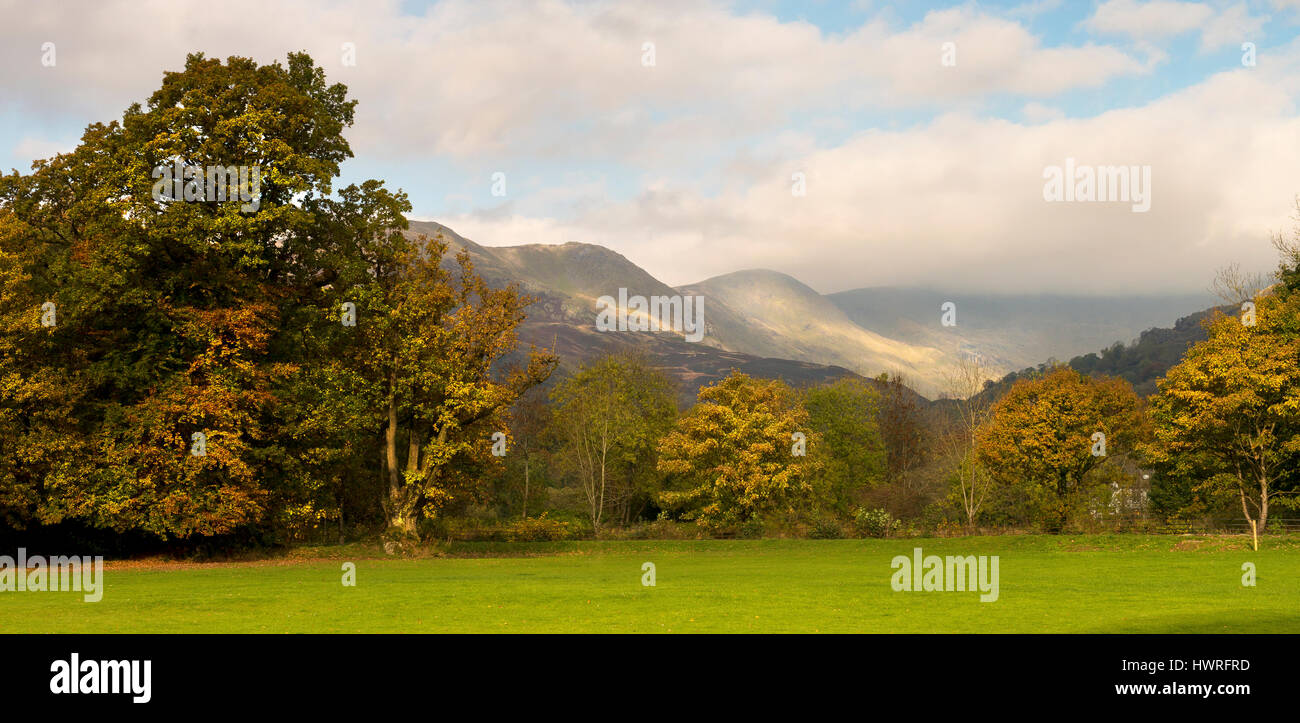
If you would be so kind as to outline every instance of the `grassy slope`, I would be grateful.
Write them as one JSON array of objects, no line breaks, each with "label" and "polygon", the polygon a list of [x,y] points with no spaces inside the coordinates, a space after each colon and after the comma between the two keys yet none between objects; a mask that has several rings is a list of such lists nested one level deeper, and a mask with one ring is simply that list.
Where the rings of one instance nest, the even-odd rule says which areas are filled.
[{"label": "grassy slope", "polygon": [[[103,602],[83,604],[78,593],[0,593],[0,632],[969,632],[1300,632],[1300,539],[1269,540],[1266,549],[1254,553],[1240,540],[1131,536],[1076,537],[1029,536],[907,540],[801,540],[554,543],[549,545],[459,545],[448,558],[380,559],[361,547],[315,550],[334,558],[251,563],[109,567]],[[890,559],[916,546],[934,554],[1000,555],[1002,595],[997,602],[980,604],[977,593],[905,593],[890,590]],[[340,562],[356,560],[359,580],[355,589],[340,586]],[[1245,560],[1257,563],[1258,587],[1242,588],[1240,566]],[[657,587],[640,586],[643,561],[657,563]]]}]

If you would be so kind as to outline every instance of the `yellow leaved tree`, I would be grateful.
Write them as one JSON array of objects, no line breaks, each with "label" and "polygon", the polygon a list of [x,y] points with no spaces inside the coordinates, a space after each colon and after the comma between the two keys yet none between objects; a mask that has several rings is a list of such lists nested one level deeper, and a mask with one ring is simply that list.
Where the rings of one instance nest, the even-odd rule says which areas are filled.
[{"label": "yellow leaved tree", "polygon": [[1247,522],[1262,532],[1275,500],[1293,505],[1300,477],[1300,346],[1300,295],[1280,296],[1265,291],[1256,297],[1253,314],[1219,315],[1208,324],[1209,339],[1194,346],[1162,381],[1151,405],[1156,437],[1146,451],[1159,472],[1194,481],[1194,491],[1210,497],[1227,495],[1238,499]]},{"label": "yellow leaved tree", "polygon": [[807,449],[817,444],[820,436],[808,429],[808,415],[794,391],[781,381],[758,379],[734,371],[726,379],[700,390],[697,402],[660,441],[658,469],[670,475],[670,490],[660,494],[660,502],[667,508],[681,510],[685,519],[694,519],[701,526],[714,531],[744,524],[765,512],[798,507],[808,501],[813,492],[814,457],[799,453],[804,450],[794,442],[796,433],[803,434]]}]

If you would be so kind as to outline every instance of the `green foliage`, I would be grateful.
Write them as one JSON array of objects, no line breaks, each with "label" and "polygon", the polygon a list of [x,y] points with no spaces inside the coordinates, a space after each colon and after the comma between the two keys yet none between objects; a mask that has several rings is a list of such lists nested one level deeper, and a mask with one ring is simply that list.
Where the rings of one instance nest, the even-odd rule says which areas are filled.
[{"label": "green foliage", "polygon": [[[9,427],[0,442],[0,503],[13,519],[48,524],[75,518],[115,530],[140,530],[166,537],[221,535],[276,519],[289,507],[311,502],[297,485],[291,462],[302,454],[284,427],[288,406],[276,390],[301,367],[302,358],[286,352],[311,314],[323,247],[335,220],[321,204],[341,161],[352,155],[340,131],[352,123],[353,105],[342,85],[329,85],[307,55],[290,54],[288,67],[233,57],[226,63],[192,54],[183,72],[168,73],[146,106],[131,105],[120,122],[90,125],[74,151],[34,163],[32,174],[0,177],[0,294],[8,301],[0,313],[0,417]],[[255,211],[238,202],[156,200],[153,169],[178,161],[190,166],[248,166],[262,169]],[[54,302],[58,321],[52,328],[35,323],[42,303]],[[207,456],[189,455],[193,433],[208,435]]]},{"label": "green foliage", "polygon": [[[512,351],[527,299],[515,289],[490,289],[462,257],[458,274],[441,268],[445,244],[405,238],[407,199],[373,180],[333,191],[340,163],[352,154],[341,132],[352,123],[355,103],[304,54],[290,54],[287,66],[234,57],[225,62],[195,54],[180,72],[169,72],[145,106],[131,105],[120,122],[90,125],[75,150],[34,164],[32,174],[0,176],[0,516],[11,526],[77,520],[102,528],[173,538],[211,537],[262,528],[290,538],[326,521],[372,519],[383,513],[406,529],[459,497],[480,494],[487,428],[503,429],[503,409],[550,372],[552,357],[530,354],[526,368],[495,374],[494,364]],[[250,199],[159,198],[154,168],[257,168]],[[342,303],[355,303],[360,318],[354,328],[339,323]],[[394,452],[399,435],[411,451],[402,470]],[[42,304],[55,304],[57,324],[41,325]],[[206,455],[189,454],[195,434],[206,435]],[[373,473],[381,452],[387,453],[383,480]]]},{"label": "green foliage", "polygon": [[606,528],[601,531],[600,539],[655,540],[678,540],[701,539],[702,531],[700,527],[692,523],[674,521],[666,519],[656,519],[652,521],[635,523],[619,528]]},{"label": "green foliage", "polygon": [[514,542],[557,541],[575,539],[579,536],[580,532],[572,523],[550,519],[544,512],[542,515],[513,521],[506,525],[504,531],[504,540]]},{"label": "green foliage", "polygon": [[931,434],[925,422],[917,395],[908,388],[901,377],[882,373],[876,380],[881,390],[879,421],[879,428],[886,455],[887,475],[891,483],[900,483],[926,462],[930,454]]},{"label": "green foliage", "polygon": [[813,523],[808,532],[808,537],[812,539],[839,539],[844,537],[843,529],[838,521],[830,517],[818,517]]},{"label": "green foliage", "polygon": [[546,395],[542,387],[534,387],[522,396],[510,410],[509,419],[512,445],[499,474],[493,478],[494,487],[492,495],[502,516],[518,516],[525,517],[544,509],[547,504],[551,485],[557,482],[554,467],[554,451],[550,433],[552,410],[546,402]]},{"label": "green foliage", "polygon": [[[1147,397],[1155,393],[1158,381],[1165,373],[1179,362],[1188,349],[1207,338],[1204,323],[1216,310],[1211,309],[1179,318],[1171,328],[1153,328],[1142,332],[1136,340],[1127,344],[1118,341],[1103,350],[1071,358],[1065,365],[1086,376],[1104,376],[1119,377],[1130,383],[1141,397]],[[1034,368],[1011,373],[991,386],[990,396],[1000,397],[1016,382],[1022,379],[1032,379],[1049,374],[1055,365],[1047,362]]]},{"label": "green foliage", "polygon": [[[1053,494],[1041,486],[1033,485],[1018,485],[996,484],[990,487],[987,498],[979,513],[978,524],[994,528],[1011,528],[1032,529],[1041,525],[1042,521],[1053,519]],[[960,515],[960,508],[954,502],[947,507],[953,510],[953,515]]]},{"label": "green foliage", "polygon": [[835,382],[804,390],[803,404],[808,413],[808,427],[819,435],[821,443],[808,450],[821,464],[815,483],[818,498],[828,509],[846,515],[852,503],[858,500],[863,492],[880,484],[886,472],[886,454],[877,420],[881,395],[862,379],[845,378]]},{"label": "green foliage", "polygon": [[859,507],[854,510],[854,526],[863,535],[880,538],[889,536],[901,528],[901,522],[893,518],[888,511],[879,508],[869,509]]},{"label": "green foliage", "polygon": [[[766,530],[766,525],[762,518],[754,517],[739,524],[738,532],[739,536],[744,539],[760,539],[764,537]],[[721,528],[714,526],[715,531],[721,531]]]},{"label": "green foliage", "polygon": [[609,355],[585,366],[556,386],[551,395],[554,405],[550,427],[552,437],[559,443],[557,465],[576,481],[585,496],[592,526],[598,529],[611,512],[616,522],[625,524],[652,505],[662,483],[657,467],[656,442],[669,430],[677,416],[675,383],[668,375],[652,367],[642,354]]},{"label": "green foliage", "polygon": [[1198,496],[1194,490],[1197,482],[1190,478],[1173,473],[1167,465],[1158,462],[1154,464],[1155,472],[1152,476],[1148,509],[1151,515],[1159,519],[1170,518],[1181,514],[1205,512],[1204,497]]}]

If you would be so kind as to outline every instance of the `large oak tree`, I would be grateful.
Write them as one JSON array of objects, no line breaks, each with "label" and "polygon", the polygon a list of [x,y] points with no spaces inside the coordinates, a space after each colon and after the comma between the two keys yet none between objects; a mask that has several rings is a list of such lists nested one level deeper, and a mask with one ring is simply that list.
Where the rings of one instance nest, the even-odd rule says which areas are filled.
[{"label": "large oak tree", "polygon": [[[486,433],[517,394],[549,372],[550,358],[537,353],[513,371],[503,367],[528,300],[515,289],[490,289],[462,255],[458,268],[443,269],[444,244],[405,237],[408,200],[374,180],[334,190],[340,162],[352,155],[342,131],[353,122],[354,101],[304,54],[290,54],[286,65],[233,57],[224,62],[195,54],[180,72],[169,72],[145,105],[131,105],[120,120],[88,127],[76,149],[0,178],[0,513],[9,524],[50,524],[72,519],[117,531],[136,530],[164,537],[212,536],[252,529],[292,530],[341,513],[345,502],[364,500],[353,512],[383,507],[389,523],[405,531],[480,479],[471,473],[491,445]],[[213,168],[244,168],[248,185],[209,199],[205,193],[158,194],[159,171],[186,167],[203,176]],[[357,325],[340,324],[343,303],[356,305]],[[397,456],[400,440],[407,446],[404,465]]]}]

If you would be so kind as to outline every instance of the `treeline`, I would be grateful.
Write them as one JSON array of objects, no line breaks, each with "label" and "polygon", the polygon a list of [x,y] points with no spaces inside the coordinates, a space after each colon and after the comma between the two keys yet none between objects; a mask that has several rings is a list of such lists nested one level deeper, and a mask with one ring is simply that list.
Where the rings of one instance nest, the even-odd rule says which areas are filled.
[{"label": "treeline", "polygon": [[[806,532],[811,526],[836,524],[862,505],[865,493],[881,484],[887,472],[887,448],[878,421],[883,402],[873,383],[850,377],[825,385],[797,390],[779,380],[757,378],[737,372],[699,391],[697,402],[684,411],[678,410],[676,382],[637,352],[596,359],[557,384],[549,394],[532,391],[518,404],[512,425],[513,443],[495,483],[499,492],[494,509],[466,510],[467,516],[491,521],[542,515],[553,525],[545,532],[538,521],[524,528],[538,534],[622,534],[631,529],[648,534],[673,534],[673,524],[685,522],[707,534],[754,536],[773,531]],[[908,389],[897,395],[916,409]],[[658,532],[643,529],[663,522]]]},{"label": "treeline", "polygon": [[[1300,485],[1300,253],[1300,234],[1294,242],[1277,241],[1284,256],[1274,284],[1250,292],[1241,304],[1204,314],[1200,336],[1159,380],[1156,393],[1145,400],[1126,378],[1055,365],[1024,373],[1001,389],[989,384],[977,358],[969,358],[951,375],[948,398],[920,406],[899,378],[885,375],[869,383],[854,378],[802,389],[737,373],[701,390],[694,405],[678,415],[672,404],[672,382],[641,357],[610,357],[589,365],[532,404],[527,453],[508,461],[500,484],[508,491],[495,510],[468,513],[479,520],[505,520],[537,511],[584,527],[587,533],[680,534],[671,524],[686,522],[713,536],[785,534],[830,537],[850,534],[949,533],[1011,528],[1049,532],[1104,529],[1175,530],[1198,518],[1236,516],[1263,534],[1279,509],[1294,509]],[[534,497],[514,503],[522,463]],[[571,534],[562,524],[548,534]]]},{"label": "treeline", "polygon": [[[514,417],[512,445],[494,482],[497,493],[493,505],[468,506],[430,530],[435,535],[514,535],[520,540],[592,535],[814,536],[975,533],[982,528],[1027,528],[1058,532],[1069,525],[1128,515],[1145,504],[1136,495],[1143,475],[1132,459],[1139,444],[1152,439],[1145,405],[1122,379],[1085,377],[1064,367],[1020,384],[994,406],[981,408],[976,397],[924,407],[898,377],[886,375],[870,381],[854,377],[798,389],[777,380],[755,378],[738,372],[700,390],[695,404],[678,412],[673,381],[641,355],[603,357],[581,368],[547,394],[535,389],[523,398]],[[1098,431],[1107,435],[1104,450],[1093,437]]]}]

